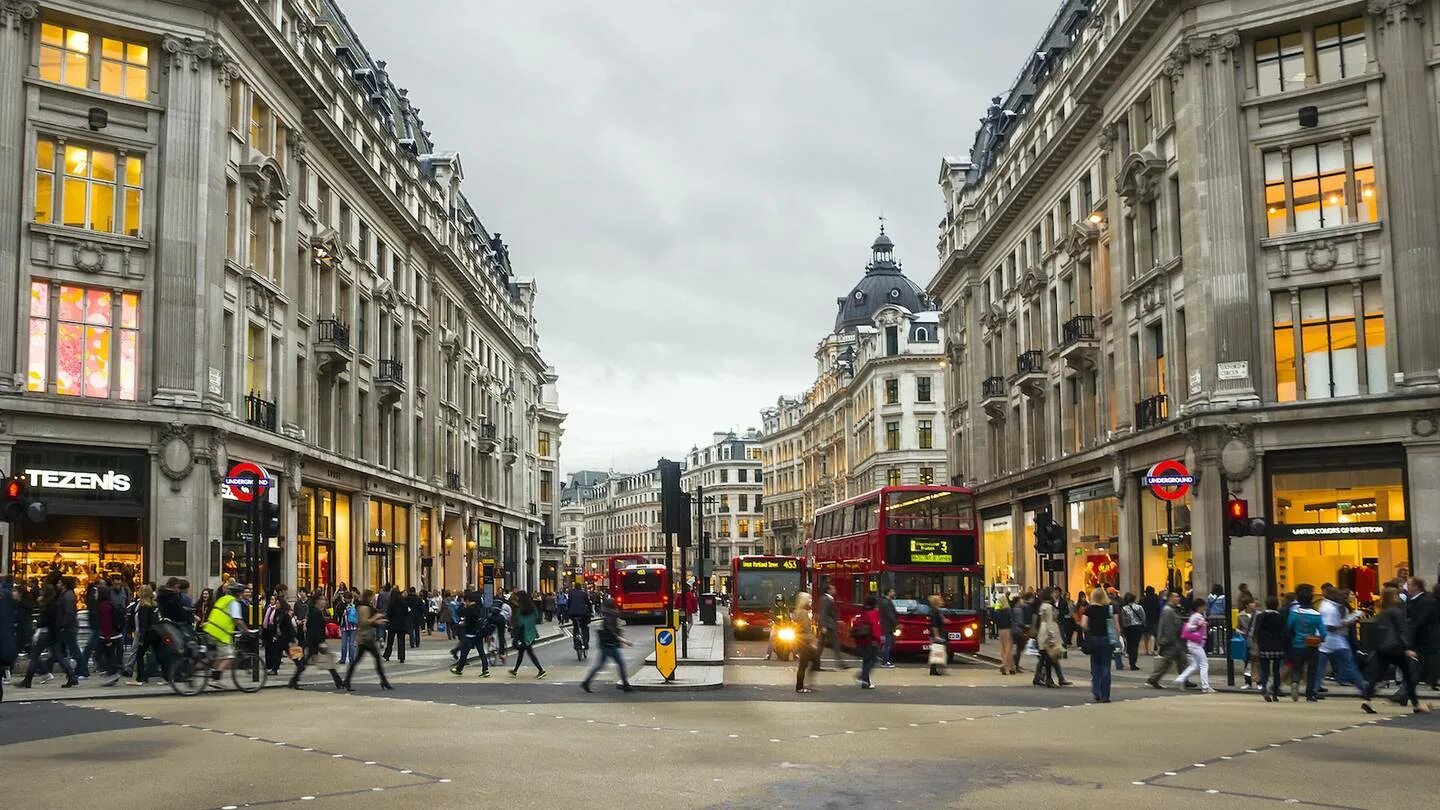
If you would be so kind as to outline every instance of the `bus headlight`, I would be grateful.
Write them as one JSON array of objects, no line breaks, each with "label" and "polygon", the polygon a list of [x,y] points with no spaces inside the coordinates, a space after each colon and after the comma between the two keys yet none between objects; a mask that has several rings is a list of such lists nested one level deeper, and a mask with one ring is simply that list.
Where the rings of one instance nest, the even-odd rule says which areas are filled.
[{"label": "bus headlight", "polygon": [[785,643],[793,643],[796,639],[796,633],[794,628],[788,627],[784,627],[779,630],[777,634],[778,640]]},{"label": "bus headlight", "polygon": [[902,634],[902,628],[896,627],[893,632],[893,637],[899,638]]},{"label": "bus headlight", "polygon": [[748,624],[745,619],[741,618],[735,618],[734,621],[734,627],[737,629],[742,629],[747,628]]},{"label": "bus headlight", "polygon": [[963,630],[963,636],[968,639],[973,637],[975,634],[975,625],[966,625]]}]

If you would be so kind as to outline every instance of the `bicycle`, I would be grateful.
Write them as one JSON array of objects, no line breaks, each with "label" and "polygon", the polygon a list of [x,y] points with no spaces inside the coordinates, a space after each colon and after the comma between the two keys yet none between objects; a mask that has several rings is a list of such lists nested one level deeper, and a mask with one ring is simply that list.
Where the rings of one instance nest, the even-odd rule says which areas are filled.
[{"label": "bicycle", "polygon": [[588,650],[584,645],[584,641],[583,634],[584,628],[578,619],[571,619],[572,643],[577,656],[577,661],[585,661],[588,657]]},{"label": "bicycle", "polygon": [[[179,695],[192,696],[202,691],[218,663],[212,644],[203,633],[197,633],[169,666],[169,681],[172,689]],[[238,631],[234,639],[235,654],[228,669],[235,688],[243,693],[254,693],[264,687],[269,676],[259,650],[259,631]]]}]

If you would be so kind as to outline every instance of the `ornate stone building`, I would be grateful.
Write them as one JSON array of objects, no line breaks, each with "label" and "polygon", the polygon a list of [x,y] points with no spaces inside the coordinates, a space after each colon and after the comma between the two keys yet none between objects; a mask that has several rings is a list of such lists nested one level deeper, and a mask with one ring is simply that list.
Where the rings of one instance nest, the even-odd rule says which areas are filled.
[{"label": "ornate stone building", "polygon": [[894,244],[882,230],[872,245],[865,275],[847,295],[836,299],[837,313],[833,331],[821,341],[816,351],[817,377],[812,387],[799,397],[781,397],[775,406],[762,410],[763,432],[764,517],[771,538],[769,552],[785,554],[802,552],[816,508],[886,485],[947,482],[944,370],[945,331],[931,299],[904,275],[894,253]]},{"label": "ornate stone building", "polygon": [[763,489],[762,454],[759,431],[752,429],[742,434],[731,432],[715,432],[706,446],[695,446],[689,451],[681,481],[681,489],[694,495],[701,490],[704,500],[700,527],[710,537],[713,566],[710,581],[703,589],[729,594],[731,559],[736,556],[764,553],[766,548],[762,493]]},{"label": "ornate stone building", "polygon": [[[544,488],[556,465],[560,434],[553,373],[540,356],[534,311],[536,284],[515,274],[505,242],[484,227],[461,191],[464,170],[459,154],[438,149],[413,102],[366,50],[332,0],[229,0],[158,2],[2,0],[0,8],[0,372],[0,469],[28,473],[34,494],[49,505],[49,521],[4,528],[3,566],[26,576],[57,568],[83,577],[116,569],[137,580],[185,576],[203,587],[227,575],[307,587],[405,585],[460,588],[488,574],[508,586],[539,587],[542,539],[557,507]],[[258,472],[271,483],[263,495],[224,479]],[[259,570],[246,570],[245,545],[259,539]]]},{"label": "ornate stone building", "polygon": [[[1027,56],[1013,86],[987,109],[969,156],[941,162],[940,267],[928,290],[942,302],[950,334],[951,462],[958,478],[978,488],[989,578],[1033,584],[1045,580],[1032,547],[1035,517],[1047,511],[1069,530],[1060,580],[1073,592],[1103,581],[1133,591],[1193,581],[1198,592],[1223,579],[1223,503],[1233,495],[1270,522],[1266,535],[1233,542],[1233,578],[1258,592],[1285,592],[1302,582],[1362,582],[1360,599],[1406,568],[1435,575],[1440,541],[1425,533],[1440,517],[1440,378],[1440,286],[1435,283],[1437,190],[1433,165],[1437,141],[1435,95],[1436,3],[1429,0],[1239,2],[1235,0],[1066,0]],[[1145,471],[1160,460],[1181,460],[1198,480],[1169,508],[1142,485]]]}]

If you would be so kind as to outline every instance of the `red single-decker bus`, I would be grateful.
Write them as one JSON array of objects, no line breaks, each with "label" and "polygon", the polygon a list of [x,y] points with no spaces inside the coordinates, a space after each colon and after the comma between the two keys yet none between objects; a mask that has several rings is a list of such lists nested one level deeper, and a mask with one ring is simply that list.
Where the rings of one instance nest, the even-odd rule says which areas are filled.
[{"label": "red single-decker bus", "polygon": [[732,602],[730,608],[730,621],[736,637],[751,634],[763,637],[769,633],[772,613],[776,608],[777,600],[781,603],[784,616],[793,610],[795,597],[805,586],[805,569],[801,557],[744,555],[732,558]]},{"label": "red single-decker bus", "polygon": [[916,485],[884,487],[817,511],[810,542],[811,568],[817,604],[826,585],[835,585],[840,639],[850,647],[849,624],[868,596],[879,597],[893,588],[899,625],[892,639],[893,653],[928,653],[930,638],[930,596],[940,597],[947,643],[947,659],[957,653],[978,653],[981,640],[981,606],[984,578],[979,552],[973,491],[959,487]]}]

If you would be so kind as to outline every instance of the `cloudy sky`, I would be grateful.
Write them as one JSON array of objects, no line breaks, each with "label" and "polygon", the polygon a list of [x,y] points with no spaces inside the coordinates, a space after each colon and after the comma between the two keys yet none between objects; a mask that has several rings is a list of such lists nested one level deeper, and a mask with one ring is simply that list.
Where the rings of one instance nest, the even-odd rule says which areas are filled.
[{"label": "cloudy sky", "polygon": [[802,392],[815,375],[812,351],[833,324],[835,303],[860,277],[882,212],[908,275],[923,286],[936,270],[936,225],[943,211],[936,182],[942,154],[965,155],[989,96],[1005,91],[1057,6],[1057,0],[890,0],[726,0],[719,2],[548,0],[340,0],[362,40],[416,103],[440,147],[461,152],[466,192],[489,230],[502,232],[518,274],[538,279],[542,350],[560,374],[561,407],[567,412],[562,467],[639,470],[662,455],[679,456],[717,430],[759,427],[758,411],[783,394]]}]

